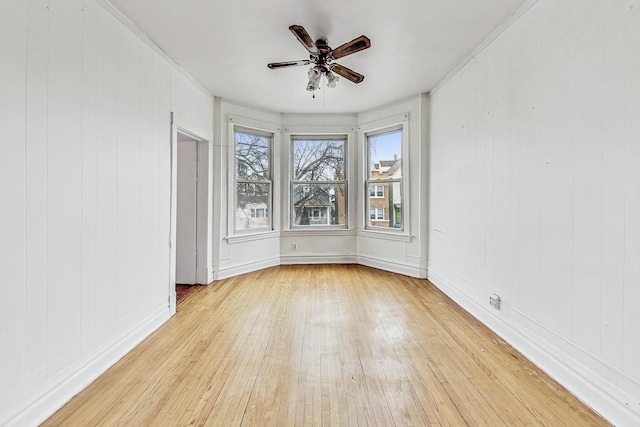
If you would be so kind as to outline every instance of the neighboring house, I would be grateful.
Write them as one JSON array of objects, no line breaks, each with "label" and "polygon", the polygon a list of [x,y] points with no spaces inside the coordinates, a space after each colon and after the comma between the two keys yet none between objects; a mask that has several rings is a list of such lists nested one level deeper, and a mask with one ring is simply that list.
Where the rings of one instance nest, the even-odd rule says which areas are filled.
[{"label": "neighboring house", "polygon": [[295,225],[332,225],[331,215],[332,216],[334,204],[332,202],[332,198],[327,194],[325,198],[318,194],[313,198],[307,199],[295,207],[296,212],[295,217]]},{"label": "neighboring house", "polygon": [[294,225],[342,225],[346,224],[346,196],[344,186],[339,186],[308,185],[306,186],[300,186],[294,196]]},{"label": "neighboring house", "polygon": [[[401,198],[400,183],[381,182],[380,184],[371,184],[369,188],[369,210],[370,224],[375,227],[401,227]],[[382,160],[373,164],[371,171],[371,181],[379,180],[398,179],[402,177],[401,159],[394,155],[394,160]]]},{"label": "neighboring house", "polygon": [[267,227],[269,224],[269,212],[267,203],[248,203],[242,208],[238,207],[236,211],[236,224],[239,229],[250,229],[263,227]]}]

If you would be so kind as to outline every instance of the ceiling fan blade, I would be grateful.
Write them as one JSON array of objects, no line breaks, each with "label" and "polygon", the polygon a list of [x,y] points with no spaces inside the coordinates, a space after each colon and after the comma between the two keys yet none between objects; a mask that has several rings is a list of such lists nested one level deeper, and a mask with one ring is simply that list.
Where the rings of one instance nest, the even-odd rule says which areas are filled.
[{"label": "ceiling fan blade", "polygon": [[315,43],[306,30],[303,26],[297,25],[291,25],[289,28],[290,30],[300,42],[309,52],[313,54],[317,54],[318,50]]},{"label": "ceiling fan blade", "polygon": [[357,84],[362,82],[364,79],[364,75],[358,73],[350,69],[339,64],[331,64],[331,71]]},{"label": "ceiling fan blade", "polygon": [[311,63],[311,61],[309,60],[299,60],[295,61],[290,61],[271,63],[267,64],[267,65],[270,69],[274,69],[288,67],[292,67],[296,66],[307,65]]},{"label": "ceiling fan blade", "polygon": [[370,41],[366,36],[362,35],[332,50],[331,55],[334,59],[338,59],[352,54],[368,48],[372,45]]}]

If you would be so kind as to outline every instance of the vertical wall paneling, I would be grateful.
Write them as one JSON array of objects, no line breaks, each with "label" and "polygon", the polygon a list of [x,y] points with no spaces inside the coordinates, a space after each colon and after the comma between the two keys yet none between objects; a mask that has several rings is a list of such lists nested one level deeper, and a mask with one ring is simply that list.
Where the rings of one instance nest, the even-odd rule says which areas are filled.
[{"label": "vertical wall paneling", "polygon": [[117,21],[106,11],[99,9],[98,14],[97,41],[96,134],[96,270],[95,299],[101,303],[96,305],[96,339],[100,342],[108,342],[115,338],[117,297],[114,286],[117,282],[117,218],[118,207],[117,194],[117,123],[118,29]]},{"label": "vertical wall paneling", "polygon": [[153,83],[153,149],[154,203],[154,250],[158,252],[154,255],[153,296],[159,296],[152,301],[154,307],[166,304],[169,287],[169,244],[170,220],[169,216],[170,208],[170,108],[171,73],[170,67],[158,57],[154,55],[152,79]]},{"label": "vertical wall paneling", "polygon": [[603,81],[604,29],[602,18],[604,10],[602,2],[589,2],[576,9],[575,54],[575,78],[576,82],[573,148],[574,157],[573,182],[573,273],[574,277],[573,296],[573,324],[582,326],[574,328],[573,340],[593,354],[598,353],[600,334],[600,300],[602,281],[602,255],[601,246],[603,233],[602,228],[602,179],[603,125],[602,120],[604,95],[602,81]]},{"label": "vertical wall paneling", "polygon": [[0,272],[3,282],[8,285],[2,288],[6,291],[0,301],[0,338],[4,349],[0,355],[0,412],[24,390],[23,376],[25,369],[25,358],[24,351],[25,339],[23,323],[25,318],[25,130],[25,100],[26,26],[27,8],[25,2],[18,0],[11,0],[0,3],[0,68],[3,74],[0,84],[0,124],[3,131],[0,161],[0,198],[2,205],[0,212],[0,256],[2,260],[0,264]]},{"label": "vertical wall paneling", "polygon": [[0,120],[3,130],[0,164],[0,258],[0,275],[7,284],[0,302],[0,339],[5,350],[0,351],[0,425],[37,425],[169,318],[169,256],[170,112],[173,105],[179,115],[191,118],[197,129],[212,129],[212,98],[94,0],[71,0],[62,2],[9,0],[0,2],[0,100]]},{"label": "vertical wall paneling", "polygon": [[626,14],[622,3],[614,1],[605,1],[605,9],[603,13],[604,32],[603,73],[604,86],[603,113],[603,133],[605,146],[602,153],[602,206],[610,208],[602,210],[602,278],[603,286],[600,298],[601,304],[600,354],[605,362],[611,366],[622,369],[622,361],[624,286],[624,242],[625,238],[624,199],[624,172],[618,165],[625,163],[626,113],[626,79],[627,75],[626,38]]},{"label": "vertical wall paneling", "polygon": [[49,220],[48,240],[47,345],[47,373],[50,378],[58,373],[73,361],[80,349],[81,297],[81,139],[82,102],[81,95],[82,67],[82,17],[80,1],[52,2],[49,6],[50,20],[49,33],[48,114],[48,216]]},{"label": "vertical wall paneling", "polygon": [[[572,189],[573,179],[573,145],[575,82],[574,76],[575,66],[573,58],[575,28],[574,1],[542,3],[542,51],[541,60],[544,65],[540,70],[542,82],[541,121],[541,158],[542,166],[540,183],[541,189],[541,226],[544,231],[541,235],[541,269],[545,279],[541,282],[540,321],[553,331],[561,331],[563,336],[570,338],[572,334],[573,259],[571,255],[573,247],[572,235],[573,199]],[[548,336],[552,341],[556,336]]]},{"label": "vertical wall paneling", "polygon": [[25,120],[26,140],[26,250],[25,254],[26,268],[25,308],[26,312],[25,324],[26,342],[25,352],[26,378],[27,389],[35,388],[46,381],[47,303],[48,271],[48,196],[47,192],[48,160],[48,88],[48,59],[49,23],[48,0],[42,0],[27,3],[26,112]]},{"label": "vertical wall paneling", "polygon": [[[477,231],[485,229],[486,225],[490,219],[489,206],[487,200],[490,195],[488,181],[490,177],[487,162],[490,153],[488,145],[489,115],[487,108],[487,82],[482,74],[469,72],[468,77],[469,81],[470,99],[469,106],[468,129],[473,144],[472,183],[470,187],[471,194],[470,205],[470,254],[472,261],[470,275],[467,280],[478,279],[474,283],[480,288],[487,291],[490,283],[487,252],[487,233]],[[487,66],[485,57],[476,66],[483,68]],[[481,115],[475,115],[473,111],[482,111]]]},{"label": "vertical wall paneling", "polygon": [[542,65],[540,58],[541,37],[540,20],[540,8],[533,8],[521,18],[520,23],[523,27],[523,31],[515,33],[512,52],[516,67],[513,71],[513,96],[516,100],[518,123],[512,137],[519,141],[519,152],[518,171],[513,171],[519,175],[517,197],[518,237],[519,244],[514,248],[517,255],[517,290],[513,294],[512,305],[530,319],[540,319],[540,283],[542,275],[540,269],[540,170],[541,166],[540,149],[540,106],[541,82],[539,69]]},{"label": "vertical wall paneling", "polygon": [[[627,95],[626,156],[627,160],[625,186],[626,199],[625,208],[625,227],[626,231],[625,248],[625,258],[624,329],[623,367],[625,372],[634,378],[640,378],[640,310],[640,252],[640,186],[640,82],[638,76],[640,76],[640,0],[629,1],[626,9],[627,17],[628,41],[627,46]],[[636,402],[638,411],[640,411],[640,402]],[[640,385],[637,390],[640,395]]]},{"label": "vertical wall paneling", "polygon": [[[469,310],[500,333],[615,425],[640,425],[640,285],[640,167],[640,56],[640,1],[593,0],[560,2],[540,0],[467,66],[432,95],[432,131],[431,142],[429,278]],[[489,292],[505,293],[502,310],[496,311],[487,304]],[[464,147],[471,139],[476,146],[473,163]],[[473,179],[461,179],[460,167],[471,167]],[[476,215],[461,215],[470,208]],[[468,268],[468,256],[475,260]]]},{"label": "vertical wall paneling", "polygon": [[146,77],[153,72],[153,59],[154,53],[141,47],[139,51],[140,58],[141,80],[139,86],[139,97],[138,136],[140,153],[138,164],[138,168],[140,175],[140,187],[138,199],[138,207],[139,217],[138,226],[139,244],[138,248],[139,290],[139,297],[136,305],[140,313],[147,313],[153,309],[152,300],[153,295],[152,284],[152,261],[154,228],[153,227],[153,191],[155,184],[152,174],[152,166],[154,151],[153,130],[153,79]]},{"label": "vertical wall paneling", "polygon": [[95,336],[96,324],[96,232],[97,205],[96,190],[97,186],[96,125],[97,101],[97,42],[98,12],[96,3],[91,0],[84,0],[82,7],[83,16],[82,35],[82,122],[81,126],[82,136],[82,293],[82,308],[81,321],[83,354],[90,353],[96,346]]},{"label": "vertical wall paneling", "polygon": [[136,322],[138,295],[138,256],[139,192],[139,141],[138,137],[139,93],[141,78],[139,67],[139,54],[137,40],[132,33],[120,31],[118,36],[117,87],[117,130],[116,134],[117,156],[117,243],[117,280],[116,284],[117,304],[117,323],[119,331]]},{"label": "vertical wall paneling", "polygon": [[[510,222],[512,217],[512,201],[510,195],[510,188],[513,181],[517,181],[517,177],[510,176],[511,141],[510,128],[504,123],[511,123],[510,86],[511,69],[509,60],[511,49],[511,35],[507,33],[499,37],[491,48],[487,56],[487,90],[490,139],[491,167],[488,167],[491,193],[486,195],[492,208],[489,213],[491,219],[488,257],[490,270],[492,272],[489,291],[495,292],[508,302],[511,298],[509,285],[512,281],[510,276],[511,232]],[[507,268],[496,268],[499,264]]]}]

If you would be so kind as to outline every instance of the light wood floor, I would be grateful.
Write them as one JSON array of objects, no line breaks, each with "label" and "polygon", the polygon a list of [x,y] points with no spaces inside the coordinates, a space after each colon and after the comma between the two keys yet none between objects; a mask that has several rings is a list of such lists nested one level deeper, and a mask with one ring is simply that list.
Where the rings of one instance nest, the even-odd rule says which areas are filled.
[{"label": "light wood floor", "polygon": [[365,267],[349,265],[279,266],[196,289],[178,308],[177,315],[48,420],[44,425],[95,426],[192,425],[231,426],[462,426],[466,425],[505,426],[586,426],[607,424],[428,282]]}]

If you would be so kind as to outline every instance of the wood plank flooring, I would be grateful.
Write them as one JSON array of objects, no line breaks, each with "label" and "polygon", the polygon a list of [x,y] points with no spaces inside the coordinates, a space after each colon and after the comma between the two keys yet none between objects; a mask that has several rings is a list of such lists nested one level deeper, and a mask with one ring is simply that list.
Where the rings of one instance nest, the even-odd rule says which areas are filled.
[{"label": "wood plank flooring", "polygon": [[355,265],[279,266],[200,287],[178,307],[178,314],[54,415],[43,425],[96,426],[178,426],[182,425],[239,426],[591,426],[609,425],[425,280],[420,280]]}]

